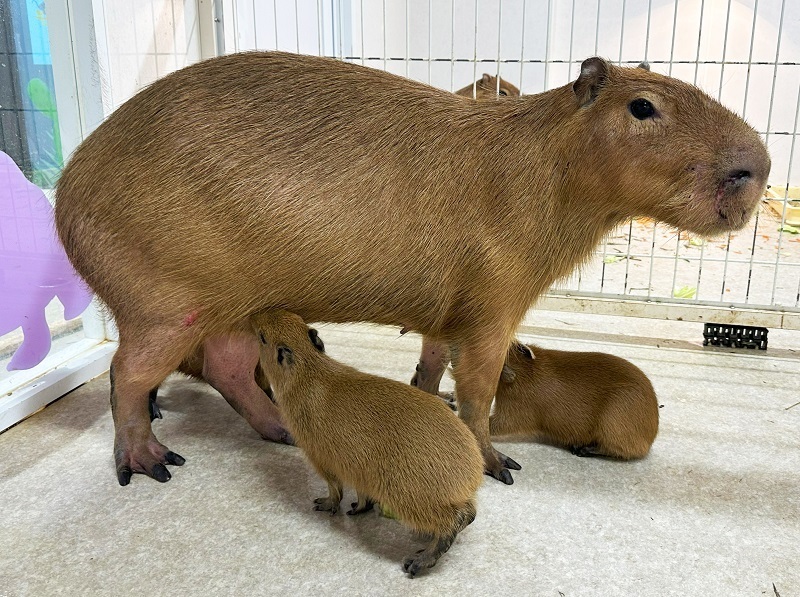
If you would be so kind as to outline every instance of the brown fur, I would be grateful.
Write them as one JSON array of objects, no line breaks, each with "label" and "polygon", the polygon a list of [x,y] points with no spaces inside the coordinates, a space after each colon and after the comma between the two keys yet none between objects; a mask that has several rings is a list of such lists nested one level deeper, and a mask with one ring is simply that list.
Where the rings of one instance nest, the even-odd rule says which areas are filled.
[{"label": "brown fur", "polygon": [[492,100],[501,97],[520,97],[520,90],[516,87],[503,79],[499,77],[492,76],[486,73],[480,78],[476,82],[454,92],[455,94],[479,100]]},{"label": "brown fur", "polygon": [[517,343],[511,347],[497,390],[494,412],[490,419],[490,433],[494,436],[516,435],[535,436],[573,450],[578,455],[602,455],[625,459],[641,458],[646,456],[658,432],[659,408],[652,384],[640,369],[625,359],[604,353],[549,350],[528,344],[534,358]]},{"label": "brown fur", "polygon": [[309,330],[300,317],[280,310],[265,312],[252,317],[253,326],[262,343],[260,361],[295,440],[330,487],[330,497],[316,500],[319,509],[338,511],[342,484],[355,488],[359,495],[360,511],[369,499],[391,508],[399,519],[415,530],[433,536],[427,554],[411,557],[406,566],[413,575],[418,569],[432,566],[442,552],[437,552],[441,542],[451,543],[456,534],[475,517],[474,496],[482,481],[483,461],[473,434],[442,402],[426,393],[401,383],[360,372],[325,355],[315,330]]},{"label": "brown fur", "polygon": [[[148,393],[187,358],[203,363],[202,372],[266,437],[281,438],[280,418],[254,380],[258,346],[244,326],[249,315],[267,308],[286,308],[308,321],[369,321],[403,327],[460,347],[460,364],[454,372],[462,417],[478,438],[489,473],[511,483],[503,456],[493,449],[488,434],[489,409],[510,341],[525,312],[542,292],[581,263],[614,224],[636,215],[648,216],[708,236],[744,226],[764,190],[770,161],[761,139],[745,122],[693,86],[643,69],[620,68],[598,59],[586,60],[576,83],[536,95],[480,103],[386,73],[331,59],[256,51],[203,61],[159,80],[123,105],[92,133],[74,153],[57,186],[56,225],[70,260],[116,318],[121,341],[114,362],[115,455],[121,483],[137,470],[164,480],[165,448],[152,435],[148,411]],[[649,98],[659,110],[657,119],[637,120],[627,106],[638,97]],[[731,175],[747,169],[749,177]]]}]

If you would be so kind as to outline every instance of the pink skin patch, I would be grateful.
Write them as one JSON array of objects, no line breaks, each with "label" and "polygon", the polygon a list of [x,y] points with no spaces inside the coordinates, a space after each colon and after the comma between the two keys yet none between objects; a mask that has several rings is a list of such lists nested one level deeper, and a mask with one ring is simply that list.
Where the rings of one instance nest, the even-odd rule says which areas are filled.
[{"label": "pink skin patch", "polygon": [[184,318],[183,323],[184,327],[189,327],[193,325],[196,321],[198,317],[198,311],[193,311]]}]

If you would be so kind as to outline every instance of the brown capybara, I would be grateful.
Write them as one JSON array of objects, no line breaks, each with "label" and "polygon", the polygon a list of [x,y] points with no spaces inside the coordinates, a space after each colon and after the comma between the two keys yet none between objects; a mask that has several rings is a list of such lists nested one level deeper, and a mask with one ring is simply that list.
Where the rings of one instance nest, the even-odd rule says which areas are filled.
[{"label": "brown capybara", "polygon": [[643,458],[649,451],[658,431],[659,408],[654,389],[644,372],[627,360],[608,354],[596,352],[573,352],[543,349],[537,346],[514,343],[509,350],[496,392],[494,411],[489,422],[491,436],[534,436],[570,449],[578,456],[600,455],[623,459]]},{"label": "brown capybara", "polygon": [[456,94],[462,96],[480,100],[491,99],[495,99],[499,97],[520,97],[520,92],[518,88],[501,78],[485,73],[481,79],[454,92]]},{"label": "brown capybara", "polygon": [[291,433],[318,472],[328,482],[329,496],[315,499],[316,509],[334,514],[338,511],[344,485],[353,487],[358,493],[358,501],[348,513],[355,514],[371,509],[374,501],[392,510],[398,519],[432,538],[427,548],[405,559],[404,568],[412,577],[421,570],[432,567],[441,555],[448,550],[458,533],[473,521],[475,514],[474,496],[483,478],[483,460],[474,435],[441,401],[422,391],[398,382],[361,372],[335,361],[324,353],[324,346],[315,329],[308,328],[299,316],[280,310],[258,313],[250,319],[261,344],[260,363]]},{"label": "brown capybara", "polygon": [[454,371],[460,415],[477,437],[489,475],[513,483],[507,466],[519,467],[493,448],[489,435],[489,410],[509,345],[522,318],[539,295],[589,257],[594,247],[617,223],[640,214],[704,236],[744,227],[765,188],[770,160],[761,138],[740,118],[692,85],[639,68],[620,68],[597,57],[584,61],[576,81],[543,94],[478,102],[380,71],[332,59],[280,53],[247,52],[211,59],[172,73],[138,93],[91,133],[73,154],[57,185],[55,217],[58,232],[71,262],[113,314],[119,330],[112,394],[117,476],[124,485],[136,471],[166,482],[170,476],[165,464],[182,462],[152,434],[148,396],[175,368],[200,374],[264,436],[276,440],[287,436],[279,412],[256,381],[258,342],[247,322],[249,315],[268,308],[284,308],[309,321],[366,321],[407,328],[435,341],[459,346],[460,360]]}]

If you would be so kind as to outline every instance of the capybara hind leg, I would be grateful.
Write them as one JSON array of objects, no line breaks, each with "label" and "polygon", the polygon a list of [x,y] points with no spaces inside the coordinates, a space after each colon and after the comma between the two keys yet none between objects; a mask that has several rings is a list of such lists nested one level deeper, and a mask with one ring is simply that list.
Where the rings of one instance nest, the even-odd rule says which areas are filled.
[{"label": "capybara hind leg", "polygon": [[406,558],[403,565],[403,570],[413,577],[422,570],[433,567],[440,557],[449,550],[457,535],[461,531],[474,521],[476,512],[474,503],[470,502],[455,510],[453,523],[450,530],[445,533],[434,536],[427,547]]},{"label": "capybara hind leg", "polygon": [[351,509],[346,513],[349,515],[356,515],[368,512],[372,510],[374,506],[374,502],[368,497],[363,494],[358,494],[358,501],[351,503]]},{"label": "capybara hind leg", "polygon": [[327,497],[316,498],[314,501],[316,511],[329,511],[331,516],[338,512],[342,496],[342,486],[340,481],[333,475],[324,475],[328,484],[329,494]]},{"label": "capybara hind leg", "polygon": [[423,341],[420,358],[416,368],[416,372],[412,378],[411,385],[431,394],[438,395],[439,385],[447,366],[450,362],[450,349],[448,345],[434,340],[428,337],[423,337]]},{"label": "capybara hind leg", "polygon": [[208,338],[204,344],[204,361],[202,375],[205,380],[221,393],[228,402],[264,439],[291,444],[293,441],[281,418],[278,408],[256,381],[256,369],[259,358],[258,342],[253,334],[237,332]]},{"label": "capybara hind leg", "polygon": [[172,478],[165,465],[181,465],[186,461],[181,456],[171,451],[157,440],[151,431],[151,419],[150,398],[154,389],[179,363],[170,361],[168,355],[179,353],[175,339],[159,333],[138,334],[134,342],[129,341],[121,328],[120,333],[120,346],[112,361],[111,378],[111,402],[115,431],[114,456],[118,481],[123,486],[128,484],[133,473],[145,474],[163,483]]},{"label": "capybara hind leg", "polygon": [[459,357],[454,369],[459,416],[473,432],[483,455],[486,474],[508,485],[513,484],[513,478],[508,469],[520,470],[521,466],[512,459],[494,449],[489,436],[489,417],[492,400],[497,386],[507,350],[508,343],[502,340],[489,343],[466,343],[461,346]]}]

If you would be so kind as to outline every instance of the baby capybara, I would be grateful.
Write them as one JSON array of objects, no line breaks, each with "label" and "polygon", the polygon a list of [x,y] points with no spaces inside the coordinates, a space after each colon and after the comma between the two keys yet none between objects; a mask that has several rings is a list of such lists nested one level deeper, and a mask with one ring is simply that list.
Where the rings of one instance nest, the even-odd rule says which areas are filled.
[{"label": "baby capybara", "polygon": [[518,88],[501,78],[490,75],[486,73],[473,84],[470,84],[454,92],[455,94],[480,100],[491,99],[495,99],[498,97],[520,97],[520,91]]},{"label": "baby capybara", "polygon": [[399,519],[415,530],[431,537],[430,545],[405,559],[403,569],[413,577],[421,570],[432,567],[441,555],[448,550],[458,533],[471,523],[475,516],[474,496],[482,481],[483,460],[475,438],[466,425],[441,401],[422,391],[398,382],[360,372],[327,356],[316,330],[308,328],[299,316],[279,310],[254,314],[251,321],[261,343],[260,364],[273,390],[275,399],[296,442],[328,484],[329,496],[315,499],[316,509],[336,513],[342,498],[342,485],[351,486],[358,492],[358,501],[348,513],[355,514],[371,509],[374,501],[390,509]]},{"label": "baby capybara", "polygon": [[515,435],[532,435],[570,449],[579,456],[601,455],[624,459],[642,458],[648,453],[658,431],[659,408],[652,384],[640,369],[625,359],[599,352],[573,352],[543,349],[537,346],[514,343],[510,349],[496,393],[494,412],[490,419],[490,434],[494,436]]}]

